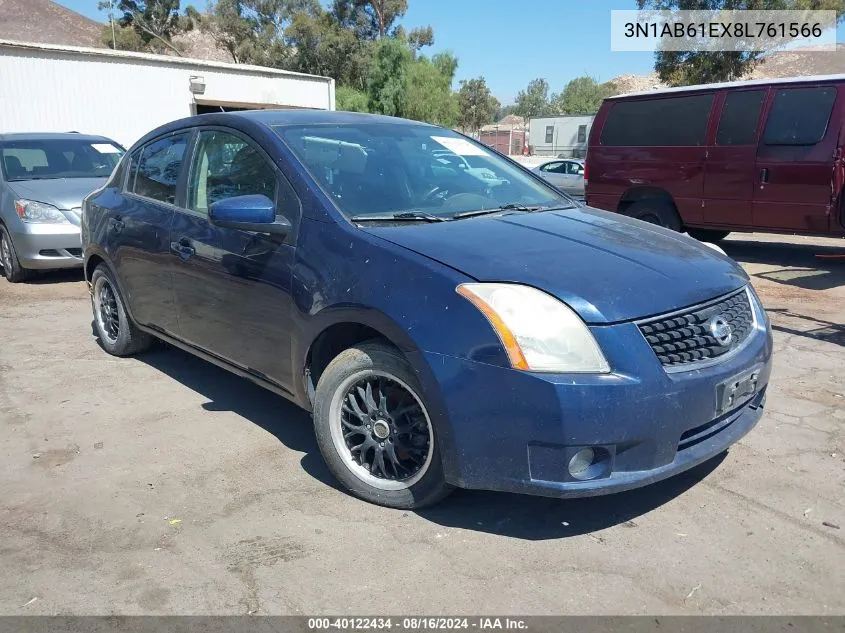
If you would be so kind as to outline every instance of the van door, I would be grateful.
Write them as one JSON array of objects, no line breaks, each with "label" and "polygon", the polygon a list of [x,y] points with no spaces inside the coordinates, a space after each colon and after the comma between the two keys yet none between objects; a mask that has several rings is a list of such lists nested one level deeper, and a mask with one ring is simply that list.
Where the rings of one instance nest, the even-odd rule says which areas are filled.
[{"label": "van door", "polygon": [[791,87],[781,86],[772,90],[767,120],[757,151],[755,190],[752,215],[754,227],[758,229],[792,230],[806,232],[826,232],[830,229],[831,183],[840,125],[831,123],[842,120],[843,100],[834,84],[813,86]]},{"label": "van door", "polygon": [[755,163],[762,107],[765,101],[767,88],[748,90],[740,90],[723,93],[717,108],[722,107],[714,143],[708,148],[704,182],[704,201],[703,222],[705,226],[725,226],[752,227],[752,206],[756,168]]}]

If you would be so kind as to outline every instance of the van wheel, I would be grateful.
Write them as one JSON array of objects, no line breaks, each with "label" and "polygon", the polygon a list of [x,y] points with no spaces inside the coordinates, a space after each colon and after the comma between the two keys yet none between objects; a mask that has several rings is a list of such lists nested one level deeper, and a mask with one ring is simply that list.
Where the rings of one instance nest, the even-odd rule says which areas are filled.
[{"label": "van wheel", "polygon": [[12,242],[8,229],[4,226],[0,224],[0,267],[2,267],[5,278],[12,283],[16,283],[27,280],[31,276],[31,272],[21,266]]},{"label": "van wheel", "polygon": [[153,341],[153,337],[139,330],[128,316],[123,299],[111,272],[105,264],[99,264],[92,275],[91,282],[93,290],[92,300],[95,328],[101,345],[109,354],[121,357],[130,356],[144,351],[149,348]]},{"label": "van wheel", "polygon": [[314,411],[315,433],[320,450],[332,474],[353,494],[372,503],[399,509],[419,508],[434,504],[448,495],[453,489],[444,478],[435,426],[431,419],[415,372],[398,350],[384,343],[372,341],[360,344],[341,353],[326,367],[317,384]]},{"label": "van wheel", "polygon": [[681,223],[680,218],[674,206],[669,203],[658,200],[650,200],[646,201],[636,202],[627,208],[624,214],[643,221],[662,226],[673,231],[681,231]]},{"label": "van wheel", "polygon": [[703,242],[717,243],[727,237],[730,233],[730,231],[726,231],[705,229],[687,229],[687,233],[693,238]]}]

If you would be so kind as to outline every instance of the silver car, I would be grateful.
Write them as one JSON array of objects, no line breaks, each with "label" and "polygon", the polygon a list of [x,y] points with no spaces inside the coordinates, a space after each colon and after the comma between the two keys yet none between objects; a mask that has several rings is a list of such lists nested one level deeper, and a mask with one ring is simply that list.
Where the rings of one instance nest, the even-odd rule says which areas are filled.
[{"label": "silver car", "polygon": [[103,185],[124,152],[123,148],[109,138],[72,133],[51,134],[0,134],[0,265],[7,280],[13,282],[25,280],[32,271],[82,266],[80,210],[83,197]]},{"label": "silver car", "polygon": [[583,161],[575,159],[554,159],[541,164],[531,169],[556,187],[576,197],[583,198],[585,189],[584,186],[584,165]]}]

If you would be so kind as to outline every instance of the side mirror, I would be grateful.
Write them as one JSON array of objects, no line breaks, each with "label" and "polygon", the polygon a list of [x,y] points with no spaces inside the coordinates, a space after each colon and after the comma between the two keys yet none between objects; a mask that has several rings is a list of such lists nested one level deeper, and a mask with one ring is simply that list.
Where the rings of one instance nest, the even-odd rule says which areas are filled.
[{"label": "side mirror", "polygon": [[274,202],[266,196],[258,194],[233,197],[217,201],[209,206],[209,218],[212,223],[217,226],[247,231],[284,235],[290,231],[291,227],[290,223],[282,218],[276,219]]}]

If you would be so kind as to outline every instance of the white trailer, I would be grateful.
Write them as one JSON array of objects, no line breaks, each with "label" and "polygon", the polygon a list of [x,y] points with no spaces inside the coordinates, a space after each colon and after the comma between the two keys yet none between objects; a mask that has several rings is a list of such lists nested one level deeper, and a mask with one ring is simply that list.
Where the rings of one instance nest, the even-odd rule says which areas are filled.
[{"label": "white trailer", "polygon": [[302,108],[334,110],[335,104],[334,79],[262,67],[131,52],[0,40],[0,133],[19,132],[76,132],[102,135],[112,138],[127,147],[148,131],[169,121],[206,112],[237,109]]},{"label": "white trailer", "polygon": [[570,116],[544,117],[532,118],[529,125],[529,144],[534,155],[539,156],[549,156],[567,158],[585,158],[589,135],[593,120],[596,115],[574,115]]}]

